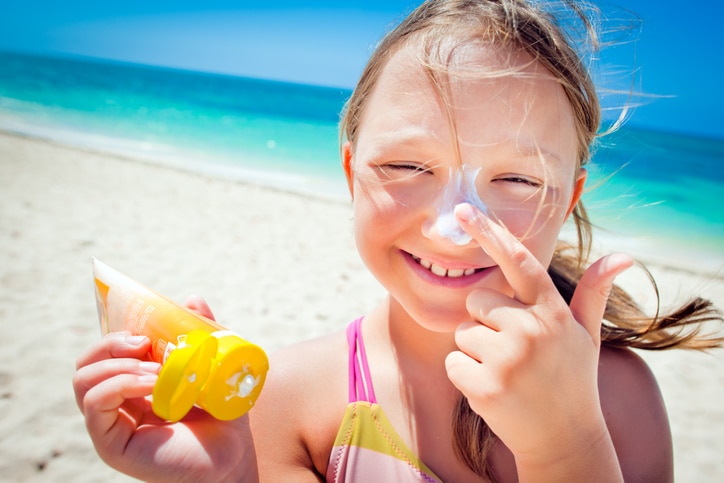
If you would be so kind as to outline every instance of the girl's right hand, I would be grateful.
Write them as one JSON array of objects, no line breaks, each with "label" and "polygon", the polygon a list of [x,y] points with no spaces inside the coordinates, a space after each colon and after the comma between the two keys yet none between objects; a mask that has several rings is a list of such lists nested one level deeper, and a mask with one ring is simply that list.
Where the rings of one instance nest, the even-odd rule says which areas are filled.
[{"label": "girl's right hand", "polygon": [[256,463],[253,444],[247,416],[231,421],[219,421],[195,406],[182,421],[168,424],[153,414],[149,400],[160,368],[160,364],[143,360],[150,348],[150,340],[143,336],[134,336],[126,332],[115,332],[105,336],[78,359],[73,384],[78,405],[85,418],[87,429],[98,453],[108,465],[133,477],[148,481],[257,481]]},{"label": "girl's right hand", "polygon": [[633,259],[624,255],[613,255],[603,258],[587,269],[579,282],[569,306],[558,292],[545,267],[524,244],[505,228],[468,204],[456,207],[456,215],[467,231],[496,263],[494,270],[500,270],[513,294],[481,287],[469,295],[466,306],[473,321],[460,324],[454,338],[460,350],[451,353],[446,360],[448,376],[469,401],[470,407],[486,421],[490,428],[514,454],[520,480],[549,481],[623,481],[620,466],[601,405],[598,384],[601,323],[607,299],[616,275],[631,266]]}]

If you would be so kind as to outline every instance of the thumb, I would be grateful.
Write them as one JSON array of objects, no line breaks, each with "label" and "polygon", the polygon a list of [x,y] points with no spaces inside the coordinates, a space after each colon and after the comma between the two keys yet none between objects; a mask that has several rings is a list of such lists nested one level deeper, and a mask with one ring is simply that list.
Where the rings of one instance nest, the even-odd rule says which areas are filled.
[{"label": "thumb", "polygon": [[194,294],[187,298],[184,305],[189,309],[211,320],[215,320],[213,313],[210,308],[205,299],[199,295]]},{"label": "thumb", "polygon": [[632,258],[625,254],[611,254],[600,259],[586,269],[577,286],[570,303],[570,309],[574,317],[589,333],[597,345],[600,345],[600,333],[602,320],[606,306],[615,278],[621,273],[632,266],[634,262]]}]

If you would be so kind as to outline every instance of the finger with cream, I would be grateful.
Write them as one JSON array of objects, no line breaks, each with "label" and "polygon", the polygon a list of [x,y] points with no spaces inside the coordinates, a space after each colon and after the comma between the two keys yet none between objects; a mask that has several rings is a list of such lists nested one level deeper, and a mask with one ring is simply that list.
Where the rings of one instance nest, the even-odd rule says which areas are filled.
[{"label": "finger with cream", "polygon": [[128,331],[135,335],[145,335],[152,341],[149,357],[163,365],[152,394],[152,407],[155,414],[169,421],[177,421],[184,417],[195,403],[217,419],[230,420],[238,418],[252,408],[261,391],[269,367],[267,355],[260,347],[247,341],[217,323],[163,297],[94,258],[93,266],[98,310],[102,332]]}]

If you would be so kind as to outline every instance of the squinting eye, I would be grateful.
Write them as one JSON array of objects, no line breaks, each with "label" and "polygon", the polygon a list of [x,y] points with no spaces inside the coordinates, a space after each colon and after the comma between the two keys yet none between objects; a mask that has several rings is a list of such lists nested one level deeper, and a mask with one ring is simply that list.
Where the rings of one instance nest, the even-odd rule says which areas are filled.
[{"label": "squinting eye", "polygon": [[378,168],[387,178],[391,179],[402,180],[409,179],[428,173],[432,173],[432,171],[427,165],[410,162],[394,162],[378,166]]},{"label": "squinting eye", "polygon": [[542,183],[536,180],[529,178],[518,176],[509,176],[500,178],[495,181],[507,182],[526,185],[526,186],[530,186],[536,188],[540,188],[542,185]]},{"label": "squinting eye", "polygon": [[385,168],[396,170],[406,171],[423,172],[430,171],[426,166],[410,163],[393,163],[385,166]]}]

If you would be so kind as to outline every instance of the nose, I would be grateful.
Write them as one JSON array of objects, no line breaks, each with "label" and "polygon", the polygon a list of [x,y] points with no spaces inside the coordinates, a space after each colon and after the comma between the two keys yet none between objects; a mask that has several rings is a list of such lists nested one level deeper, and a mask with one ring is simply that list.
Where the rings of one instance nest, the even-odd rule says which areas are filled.
[{"label": "nose", "polygon": [[479,170],[472,171],[464,167],[454,172],[451,167],[448,181],[432,208],[429,217],[423,225],[423,235],[431,239],[439,238],[446,239],[458,246],[464,246],[472,242],[472,238],[460,225],[456,219],[454,213],[455,206],[461,203],[468,203],[487,213],[487,208],[478,195],[475,180]]},{"label": "nose", "polygon": [[446,210],[438,211],[430,216],[423,225],[423,235],[428,238],[433,239],[444,239],[449,241],[456,245],[461,246],[467,245],[472,241],[472,237],[466,232],[465,232],[456,219],[454,213],[454,205],[452,209]]}]

